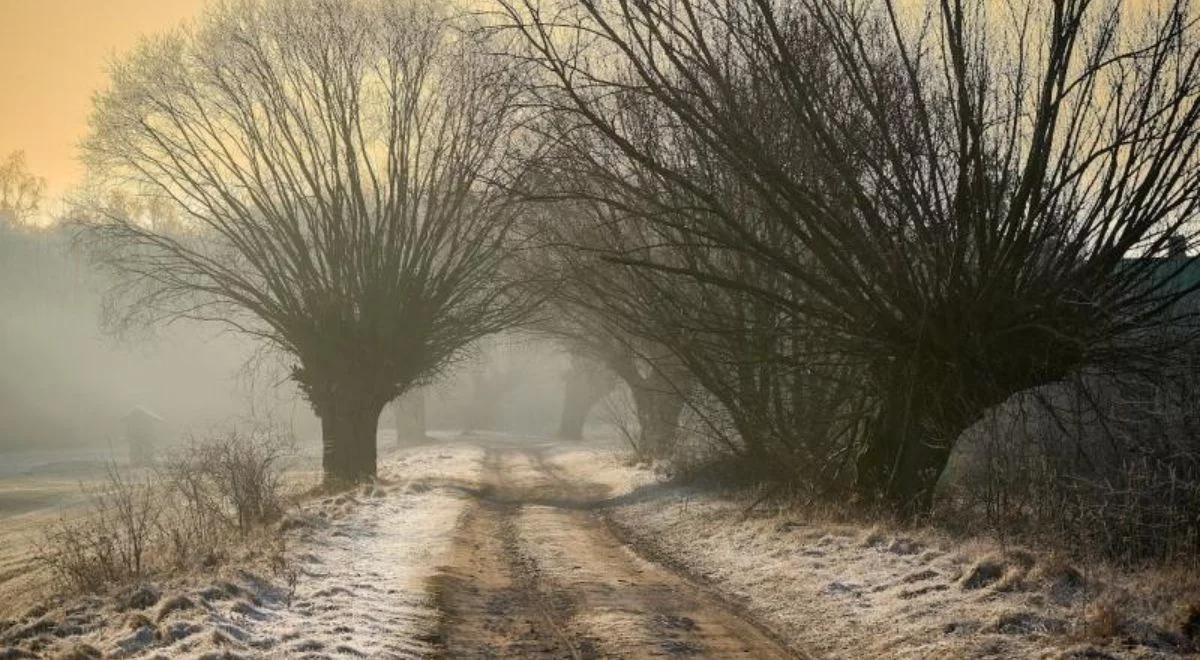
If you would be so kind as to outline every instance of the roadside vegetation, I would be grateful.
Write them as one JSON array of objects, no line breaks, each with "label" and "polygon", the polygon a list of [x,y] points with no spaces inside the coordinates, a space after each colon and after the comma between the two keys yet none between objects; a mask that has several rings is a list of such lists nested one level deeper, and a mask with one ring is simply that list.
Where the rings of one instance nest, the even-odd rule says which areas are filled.
[{"label": "roadside vegetation", "polygon": [[543,330],[618,378],[637,419],[634,447],[648,458],[680,458],[688,470],[737,480],[811,504],[911,522],[935,521],[1126,564],[1197,561],[1200,440],[1192,418],[1200,272],[1194,265],[1200,160],[1200,42],[1189,3],[1171,1],[1140,9],[1119,3],[945,2],[922,5],[805,1],[603,3],[505,0],[499,12],[521,43],[517,53],[538,68],[536,99],[559,149],[545,164],[555,188],[528,190],[552,208],[532,223],[554,257],[548,295],[563,310],[549,314]]},{"label": "roadside vegetation", "polygon": [[[935,535],[943,544],[993,547],[938,575],[980,566],[988,584],[1027,569],[1088,577],[1070,626],[1073,638],[1186,651],[1197,645],[1196,582],[1185,577],[1200,568],[1200,439],[1195,417],[1200,271],[1196,265],[1200,127],[1200,39],[1191,3],[1005,2],[858,3],[793,0],[598,3],[545,0],[503,0],[499,12],[538,71],[537,101],[558,149],[545,165],[555,186],[527,191],[549,208],[530,222],[552,256],[546,295],[556,306],[539,327],[572,354],[609,374],[607,395],[577,385],[574,404],[617,419],[634,452],[685,482],[707,484],[734,503],[711,527],[635,517],[660,534],[673,527],[730,542],[764,509],[785,517]],[[737,547],[788,575],[773,559],[791,545],[767,533]],[[699,558],[673,535],[681,560],[706,574],[729,557]],[[800,598],[830,586],[796,578]],[[686,503],[669,514],[693,519]],[[748,585],[731,577],[730,589],[741,594]],[[1155,625],[1132,633],[1140,616]]]},{"label": "roadside vegetation", "polygon": [[133,471],[110,464],[105,481],[86,487],[87,508],[48,527],[36,557],[63,593],[105,593],[147,581],[218,568],[250,546],[258,547],[278,574],[291,570],[278,522],[288,508],[291,494],[285,486],[283,472],[289,444],[284,435],[268,430],[234,431],[194,440],[152,468]]}]

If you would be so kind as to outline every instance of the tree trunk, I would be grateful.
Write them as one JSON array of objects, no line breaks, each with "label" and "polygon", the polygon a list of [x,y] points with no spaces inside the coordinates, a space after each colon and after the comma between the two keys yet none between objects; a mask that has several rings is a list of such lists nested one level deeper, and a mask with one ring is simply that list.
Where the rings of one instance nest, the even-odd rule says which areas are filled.
[{"label": "tree trunk", "polygon": [[865,500],[884,503],[904,518],[911,518],[930,512],[937,483],[947,466],[956,440],[988,406],[969,406],[965,395],[926,391],[910,382],[906,387],[890,387],[888,398],[883,401],[879,412],[871,422],[867,434],[867,447],[857,460],[856,490]]},{"label": "tree trunk", "polygon": [[425,393],[422,388],[411,391],[392,403],[394,424],[397,444],[402,446],[409,443],[423,441],[426,437],[426,404]]},{"label": "tree trunk", "polygon": [[649,458],[666,458],[674,448],[683,401],[674,391],[642,386],[631,387],[640,429],[640,453]]},{"label": "tree trunk", "polygon": [[378,423],[383,405],[369,402],[366,398],[354,399],[329,402],[318,409],[322,425],[323,461],[324,480],[327,485],[346,485],[371,480],[376,476],[377,447],[376,442]]},{"label": "tree trunk", "polygon": [[915,427],[891,426],[882,419],[876,422],[868,436],[868,445],[857,461],[857,491],[867,500],[885,503],[906,519],[929,511],[938,479],[948,463],[952,445],[951,440],[934,444]]},{"label": "tree trunk", "polygon": [[518,382],[512,369],[505,366],[490,372],[480,371],[472,376],[472,391],[469,406],[464,415],[466,422],[463,432],[482,430],[497,430],[503,401],[517,387]]},{"label": "tree trunk", "polygon": [[558,436],[564,439],[577,441],[582,439],[584,426],[589,412],[612,388],[612,381],[599,365],[586,365],[574,361],[566,376],[563,405]]}]

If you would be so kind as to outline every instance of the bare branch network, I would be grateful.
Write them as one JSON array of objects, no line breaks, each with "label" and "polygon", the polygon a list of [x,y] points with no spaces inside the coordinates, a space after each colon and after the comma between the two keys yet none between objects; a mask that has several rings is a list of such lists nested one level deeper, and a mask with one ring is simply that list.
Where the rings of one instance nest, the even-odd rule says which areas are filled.
[{"label": "bare branch network", "polygon": [[[381,407],[415,384],[434,375],[471,342],[519,321],[528,305],[503,274],[511,227],[521,207],[504,189],[520,179],[530,142],[523,129],[521,67],[490,56],[494,38],[429,2],[311,2],[233,2],[214,9],[188,29],[149,41],[113,66],[111,88],[98,98],[85,151],[100,190],[83,238],[128,284],[124,320],[190,318],[221,321],[266,340],[295,361],[294,376],[325,425],[327,474],[355,480],[375,473],[374,429]],[[116,188],[164,200],[178,214],[131,214],[102,191]]]},{"label": "bare branch network", "polygon": [[[814,497],[852,495],[909,516],[927,513],[960,436],[1010,402],[1074,383],[1123,391],[1170,382],[1196,349],[1196,211],[1200,199],[1200,46],[1196,13],[1186,0],[1135,10],[1124,3],[1087,0],[938,0],[926,3],[842,0],[507,0],[456,12],[420,0],[244,0],[217,7],[189,29],[149,42],[114,66],[112,88],[98,98],[86,151],[97,188],[83,237],[125,281],[123,319],[137,321],[190,317],[225,322],[282,350],[325,426],[327,471],[341,480],[374,474],[374,428],[381,406],[442,370],[476,339],[522,322],[563,344],[580,364],[601,365],[631,393],[643,453],[670,457],[688,437],[703,436],[773,480],[799,484]],[[580,420],[613,383],[577,368],[569,389],[571,418]],[[1174,446],[1130,441],[1130,450],[1172,469]],[[134,203],[113,189],[157,200]]]}]

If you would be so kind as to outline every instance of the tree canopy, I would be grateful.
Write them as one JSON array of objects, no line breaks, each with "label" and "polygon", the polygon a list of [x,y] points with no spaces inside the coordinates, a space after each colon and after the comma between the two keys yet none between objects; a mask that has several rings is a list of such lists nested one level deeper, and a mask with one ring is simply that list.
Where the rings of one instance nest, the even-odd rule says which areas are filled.
[{"label": "tree canopy", "polygon": [[262,339],[292,361],[292,374],[324,423],[326,477],[355,480],[375,474],[375,426],[382,406],[451,362],[471,341],[514,323],[526,309],[502,273],[510,230],[520,208],[505,189],[521,177],[527,140],[523,141],[519,67],[489,55],[492,36],[440,4],[426,1],[244,0],[215,6],[193,25],[146,42],[112,66],[110,88],[97,96],[84,153],[98,191],[117,189],[162,198],[179,216],[167,224],[160,214],[133,216],[107,203],[94,204],[84,231],[97,256],[123,276],[126,320],[150,321],[183,318],[217,321]]}]

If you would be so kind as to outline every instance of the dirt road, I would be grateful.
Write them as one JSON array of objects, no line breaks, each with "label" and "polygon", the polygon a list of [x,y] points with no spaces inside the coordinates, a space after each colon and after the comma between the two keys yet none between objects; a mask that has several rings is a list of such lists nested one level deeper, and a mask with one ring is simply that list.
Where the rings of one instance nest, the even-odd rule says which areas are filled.
[{"label": "dirt road", "polygon": [[124,595],[68,601],[0,622],[0,657],[84,657],[156,657],[639,658],[650,657],[777,658],[801,657],[705,588],[645,558],[613,532],[603,515],[604,505],[631,492],[645,474],[620,465],[594,448],[497,436],[474,436],[409,448],[388,458],[382,482],[308,502],[294,517],[295,525],[287,537],[293,573],[237,566],[160,585],[134,602]]},{"label": "dirt road", "polygon": [[609,495],[609,487],[589,481],[584,474],[564,471],[546,461],[546,453],[553,445],[498,439],[487,442],[480,487],[460,520],[448,559],[434,580],[434,596],[443,617],[438,637],[446,658],[744,657],[753,658],[804,657],[775,641],[770,635],[685,578],[644,559],[614,535],[594,508]]}]

